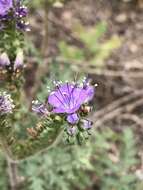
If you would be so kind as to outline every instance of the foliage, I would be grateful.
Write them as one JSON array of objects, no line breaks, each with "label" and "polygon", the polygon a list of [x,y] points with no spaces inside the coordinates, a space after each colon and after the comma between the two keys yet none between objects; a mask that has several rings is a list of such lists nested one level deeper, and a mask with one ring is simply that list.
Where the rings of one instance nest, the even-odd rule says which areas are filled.
[{"label": "foliage", "polygon": [[133,189],[134,190],[136,185],[137,179],[135,175],[134,171],[132,167],[136,165],[138,162],[137,155],[136,142],[135,142],[132,130],[128,128],[125,128],[123,132],[123,133],[118,134],[109,129],[105,129],[101,134],[96,132],[95,137],[96,140],[94,145],[93,143],[93,150],[96,149],[94,154],[95,164],[94,166],[96,175],[98,176],[101,184],[101,189],[104,190],[108,190],[112,189],[123,190]]},{"label": "foliage", "polygon": [[[35,188],[38,190],[49,190],[53,189],[58,190],[69,190],[77,187],[80,189],[84,189],[88,186],[94,185],[94,183],[98,186],[100,190],[109,190],[113,189],[118,190],[138,190],[139,183],[135,175],[134,169],[138,162],[136,144],[132,130],[127,128],[121,133],[115,132],[110,129],[103,129],[97,132],[92,136],[92,140],[85,145],[79,146],[72,146],[67,148],[57,147],[48,151],[47,153],[34,157],[31,159],[24,162],[21,167],[22,175],[24,170],[24,176],[28,176],[29,185],[27,186],[27,190],[34,190]],[[90,176],[96,176],[96,181],[92,181]]]},{"label": "foliage", "polygon": [[64,59],[67,62],[73,63],[78,63],[85,64],[82,66],[90,65],[95,66],[99,69],[101,69],[106,66],[105,65],[105,60],[110,56],[114,49],[120,47],[121,43],[121,38],[120,40],[118,36],[113,36],[108,40],[101,42],[101,38],[105,33],[107,28],[107,24],[100,22],[102,23],[100,23],[93,27],[86,28],[79,24],[76,26],[73,32],[74,36],[81,42],[82,46],[83,47],[79,47],[75,45],[71,45],[63,41],[59,45],[60,54],[60,58]]}]

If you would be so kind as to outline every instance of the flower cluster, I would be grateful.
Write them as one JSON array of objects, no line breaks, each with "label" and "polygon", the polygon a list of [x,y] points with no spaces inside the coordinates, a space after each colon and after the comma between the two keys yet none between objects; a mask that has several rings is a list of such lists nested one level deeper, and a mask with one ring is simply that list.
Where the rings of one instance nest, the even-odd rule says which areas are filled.
[{"label": "flower cluster", "polygon": [[11,63],[11,62],[7,54],[8,53],[2,52],[4,53],[0,54],[0,69],[5,69],[9,67],[14,71],[16,71],[22,69],[24,65],[24,63],[23,65],[24,59],[23,52],[20,48],[17,53],[16,57],[13,63]]},{"label": "flower cluster", "polygon": [[4,115],[10,113],[12,113],[12,111],[14,107],[13,101],[10,96],[10,95],[5,92],[1,92],[0,95],[0,115]]},{"label": "flower cluster", "polygon": [[[90,85],[89,80],[85,79],[80,83],[76,82],[68,83],[63,83],[57,82],[54,90],[50,92],[49,96],[48,97],[47,103],[45,104],[40,103],[34,104],[32,110],[37,113],[41,115],[46,116],[50,114],[58,115],[65,120],[68,124],[68,126],[66,130],[68,134],[68,135],[73,136],[77,134],[78,132],[83,131],[90,131],[88,130],[92,128],[92,122],[86,119],[87,115],[90,111],[91,110],[89,106],[88,107],[88,102],[92,100],[94,96],[95,92],[95,90],[94,86]],[[47,108],[47,107],[51,106],[52,108],[51,110]]]},{"label": "flower cluster", "polygon": [[28,11],[26,6],[22,5],[22,1],[18,0],[15,0],[15,5],[13,0],[0,0],[0,30],[3,30],[8,27],[12,25],[10,24],[14,24],[16,26],[14,27],[21,30],[28,31],[29,29],[28,24],[29,23],[25,21],[25,17],[27,16]]}]

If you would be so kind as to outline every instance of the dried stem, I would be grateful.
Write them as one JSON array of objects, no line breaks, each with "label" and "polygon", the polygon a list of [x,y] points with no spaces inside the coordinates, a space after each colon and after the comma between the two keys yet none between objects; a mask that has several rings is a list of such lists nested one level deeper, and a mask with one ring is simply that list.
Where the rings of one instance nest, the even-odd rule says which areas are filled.
[{"label": "dried stem", "polygon": [[[132,94],[130,94],[110,104],[106,107],[101,110],[97,111],[92,117],[92,121],[93,120],[96,127],[100,127],[101,126],[105,123],[112,120],[113,118],[118,117],[124,114],[125,115],[130,114],[133,110],[135,108],[138,106],[143,104],[143,99],[142,97],[143,93],[143,89]],[[135,121],[136,120],[135,116],[134,118],[130,118],[130,119]]]}]

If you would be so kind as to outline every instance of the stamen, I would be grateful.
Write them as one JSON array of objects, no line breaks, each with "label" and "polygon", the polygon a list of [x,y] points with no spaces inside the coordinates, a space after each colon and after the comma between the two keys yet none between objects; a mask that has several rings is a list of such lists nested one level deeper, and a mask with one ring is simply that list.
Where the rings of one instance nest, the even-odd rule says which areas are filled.
[{"label": "stamen", "polygon": [[73,106],[73,108],[75,104],[73,95],[75,88],[76,90],[77,84],[76,82],[75,82],[72,90],[70,95],[73,101],[72,100]]}]

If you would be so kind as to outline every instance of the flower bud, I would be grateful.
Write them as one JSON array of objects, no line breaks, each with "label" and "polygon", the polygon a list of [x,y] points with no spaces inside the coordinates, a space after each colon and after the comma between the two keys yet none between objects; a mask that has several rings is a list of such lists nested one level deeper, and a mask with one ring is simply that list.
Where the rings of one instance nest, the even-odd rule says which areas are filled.
[{"label": "flower bud", "polygon": [[71,136],[75,135],[77,133],[77,129],[74,125],[73,127],[69,127],[67,130],[68,134]]},{"label": "flower bud", "polygon": [[19,50],[17,54],[16,58],[14,62],[14,71],[16,71],[18,69],[22,69],[23,67],[24,60],[23,51],[21,50]]},{"label": "flower bud", "polygon": [[85,130],[87,130],[91,129],[93,124],[92,121],[86,120],[81,121],[83,122],[82,128]]},{"label": "flower bud", "polygon": [[6,54],[5,52],[1,54],[0,57],[0,67],[4,67],[10,65],[10,61],[8,56],[7,53]]}]

